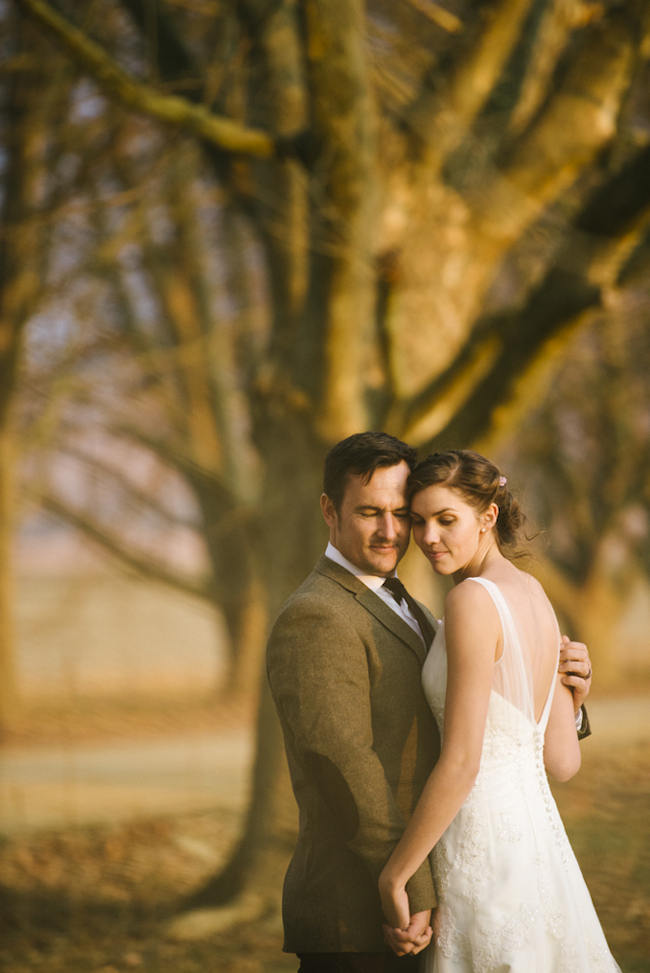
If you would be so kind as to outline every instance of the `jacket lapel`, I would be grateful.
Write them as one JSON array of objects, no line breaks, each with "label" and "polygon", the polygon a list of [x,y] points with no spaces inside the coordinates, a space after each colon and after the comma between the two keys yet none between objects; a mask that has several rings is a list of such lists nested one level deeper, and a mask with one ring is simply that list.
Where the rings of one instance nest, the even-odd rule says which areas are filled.
[{"label": "jacket lapel", "polygon": [[412,628],[375,593],[344,568],[323,556],[315,567],[318,572],[327,576],[352,592],[359,604],[372,614],[387,628],[413,651],[422,663],[425,659],[428,648],[424,645],[423,641]]}]

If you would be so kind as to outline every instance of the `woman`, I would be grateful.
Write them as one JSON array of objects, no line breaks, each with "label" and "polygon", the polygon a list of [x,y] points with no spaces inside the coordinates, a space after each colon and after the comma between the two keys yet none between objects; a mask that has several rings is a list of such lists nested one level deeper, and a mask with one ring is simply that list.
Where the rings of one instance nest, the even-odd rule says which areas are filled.
[{"label": "woman", "polygon": [[442,751],[404,834],[380,876],[380,893],[388,924],[405,929],[410,918],[405,884],[432,849],[439,904],[435,918],[435,945],[424,955],[424,973],[512,970],[518,973],[593,973],[620,969],[611,955],[548,786],[546,773],[565,781],[578,771],[580,758],[571,693],[557,674],[560,634],[553,610],[539,582],[516,567],[503,553],[514,546],[523,517],[500,472],[491,462],[469,450],[433,454],[418,465],[408,480],[414,538],[438,575],[452,575],[455,585],[446,598],[444,617],[423,668],[423,685],[442,734]]}]

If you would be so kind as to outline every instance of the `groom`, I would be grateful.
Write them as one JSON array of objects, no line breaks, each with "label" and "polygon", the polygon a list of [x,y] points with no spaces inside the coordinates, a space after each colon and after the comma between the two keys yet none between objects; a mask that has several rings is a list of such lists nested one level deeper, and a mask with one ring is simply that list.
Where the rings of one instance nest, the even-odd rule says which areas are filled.
[{"label": "groom", "polygon": [[[292,783],[300,813],[298,842],[285,879],[283,898],[284,949],[300,956],[299,973],[405,973],[418,963],[414,956],[430,941],[430,910],[437,904],[429,862],[425,862],[407,884],[412,920],[407,932],[386,931],[390,946],[407,955],[399,957],[384,944],[377,880],[414,807],[440,750],[437,728],[420,686],[421,668],[437,624],[427,608],[412,599],[395,578],[395,570],[409,543],[410,519],[405,492],[406,480],[416,461],[415,449],[384,433],[363,432],[334,445],[326,457],[321,508],[331,536],[326,551],[306,580],[287,600],[273,628],[268,645],[268,676],[283,731]],[[564,647],[561,666],[578,708],[588,693],[591,670],[585,646],[570,642]]]}]

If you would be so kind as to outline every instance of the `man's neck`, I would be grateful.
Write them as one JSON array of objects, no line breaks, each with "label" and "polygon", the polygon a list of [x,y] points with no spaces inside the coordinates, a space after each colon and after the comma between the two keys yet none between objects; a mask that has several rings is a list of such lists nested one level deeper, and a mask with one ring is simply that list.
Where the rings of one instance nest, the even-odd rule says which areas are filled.
[{"label": "man's neck", "polygon": [[370,574],[352,563],[329,541],[326,549],[325,556],[361,580],[368,586],[374,589],[380,588],[386,578],[382,575]]}]

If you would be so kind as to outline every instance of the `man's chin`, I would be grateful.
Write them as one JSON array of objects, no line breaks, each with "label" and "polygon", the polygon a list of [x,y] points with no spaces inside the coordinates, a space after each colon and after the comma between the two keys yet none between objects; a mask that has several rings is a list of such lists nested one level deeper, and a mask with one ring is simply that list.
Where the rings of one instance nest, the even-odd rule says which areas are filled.
[{"label": "man's chin", "polygon": [[373,573],[387,577],[393,574],[399,562],[401,554],[393,548],[384,554],[375,553],[368,561],[369,566],[372,566]]}]

